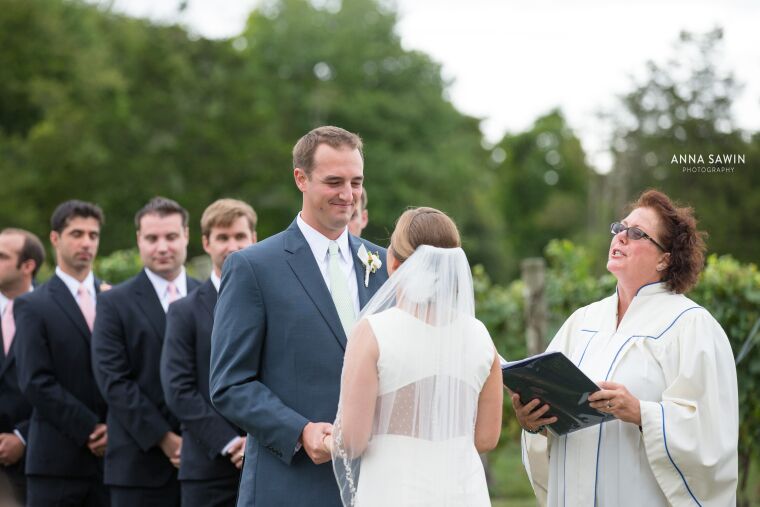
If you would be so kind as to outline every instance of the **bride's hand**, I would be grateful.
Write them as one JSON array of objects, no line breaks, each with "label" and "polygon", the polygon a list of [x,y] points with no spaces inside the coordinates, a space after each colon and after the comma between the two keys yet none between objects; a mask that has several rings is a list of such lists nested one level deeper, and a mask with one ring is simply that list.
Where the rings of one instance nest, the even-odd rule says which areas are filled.
[{"label": "bride's hand", "polygon": [[322,442],[324,451],[330,454],[332,454],[333,444],[333,440],[332,435],[328,434],[326,434],[323,438]]}]

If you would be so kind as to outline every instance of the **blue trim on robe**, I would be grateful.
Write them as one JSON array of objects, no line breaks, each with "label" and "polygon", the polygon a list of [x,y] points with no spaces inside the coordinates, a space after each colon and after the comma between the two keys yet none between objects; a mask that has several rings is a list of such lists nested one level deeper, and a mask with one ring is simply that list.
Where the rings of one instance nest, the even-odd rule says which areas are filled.
[{"label": "blue trim on robe", "polygon": [[[562,467],[563,483],[563,506],[566,505],[566,458],[567,440],[568,436],[567,434],[563,436],[564,442],[563,463]],[[580,367],[584,358],[589,345],[599,330],[581,329],[580,332],[585,332],[592,333],[587,342],[580,359],[576,366]]]},{"label": "blue trim on robe", "polygon": [[664,408],[661,402],[659,404],[661,408],[662,420],[662,429],[664,445],[667,455],[672,464],[680,476],[687,490],[693,499],[699,507],[702,507],[700,503],[696,498],[689,486],[683,474],[673,459],[668,449],[665,428],[665,417]]},{"label": "blue trim on robe", "polygon": [[[632,335],[624,342],[616,353],[605,377],[605,381],[608,381],[612,369],[620,353],[630,340],[634,338],[644,338],[656,340],[660,338],[675,325],[682,315],[689,311],[696,309],[704,309],[700,306],[694,306],[686,309],[676,316],[674,320],[657,336],[643,335]],[[594,489],[594,506],[597,506],[597,490],[599,463],[599,458],[601,442],[602,429],[605,422],[600,424],[599,435],[596,459],[596,469]],[[687,489],[691,495],[691,491],[682,474],[681,476]],[[696,499],[692,494],[692,498],[696,501]],[[680,475],[680,470],[676,467],[679,473]]]},{"label": "blue trim on robe", "polygon": [[599,425],[599,432],[597,449],[596,460],[595,474],[594,493],[594,507],[596,507],[597,503],[597,485],[598,481],[599,461],[600,448],[601,446],[602,433],[604,422]]},{"label": "blue trim on robe", "polygon": [[662,281],[655,281],[657,282],[653,282],[642,285],[637,291],[636,294],[637,297],[639,293],[644,287],[645,287],[657,284],[665,283]]},{"label": "blue trim on robe", "polygon": [[592,333],[592,334],[588,340],[580,359],[577,365],[580,369],[580,366],[585,356],[585,354],[591,341],[598,332],[598,330],[594,330],[582,329],[581,332],[588,332]]},{"label": "blue trim on robe", "polygon": [[563,463],[563,507],[566,505],[566,463],[567,441],[567,433],[564,437]]}]

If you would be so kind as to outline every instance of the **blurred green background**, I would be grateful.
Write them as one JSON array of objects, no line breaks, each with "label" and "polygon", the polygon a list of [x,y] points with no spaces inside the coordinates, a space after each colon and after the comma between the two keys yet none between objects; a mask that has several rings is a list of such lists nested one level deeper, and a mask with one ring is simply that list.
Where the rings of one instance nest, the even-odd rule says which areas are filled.
[{"label": "blurred green background", "polygon": [[[241,35],[229,39],[207,40],[175,25],[161,25],[74,0],[0,0],[0,227],[23,227],[47,238],[50,212],[64,199],[77,198],[99,203],[106,215],[97,270],[107,281],[119,282],[140,268],[134,253],[134,212],[152,196],[161,194],[181,202],[191,213],[191,256],[201,256],[198,221],[204,208],[218,197],[238,197],[252,204],[260,216],[258,232],[260,240],[286,227],[300,207],[300,196],[292,182],[290,153],[295,140],[316,125],[335,124],[359,133],[364,139],[370,222],[364,236],[386,245],[396,217],[408,206],[427,205],[447,211],[460,225],[465,249],[475,269],[479,316],[488,324],[502,354],[511,359],[525,354],[522,284],[517,278],[521,258],[541,256],[547,258],[551,331],[575,309],[611,292],[615,282],[603,272],[609,223],[623,216],[625,204],[646,188],[656,187],[695,208],[702,227],[710,233],[709,248],[715,255],[693,296],[721,321],[737,353],[760,316],[760,278],[754,264],[760,255],[760,133],[738,130],[730,107],[741,87],[729,70],[718,70],[724,32],[681,33],[666,63],[640,62],[646,72],[630,83],[606,118],[614,128],[609,143],[613,170],[600,175],[560,109],[548,111],[523,132],[508,132],[496,143],[484,141],[479,119],[459,113],[447,97],[448,84],[438,63],[422,52],[405,50],[395,29],[399,16],[385,1],[351,0],[334,9],[322,9],[305,0],[278,0],[251,14]],[[758,501],[758,473],[748,471],[760,455],[760,405],[752,395],[760,385],[760,352],[755,348],[739,366],[742,407],[742,502]],[[514,419],[506,408],[503,443],[489,458],[493,494],[511,505],[531,505],[532,494],[520,462]],[[703,155],[705,164],[733,167],[732,172],[688,173],[673,155]],[[708,164],[709,154],[737,154],[744,160],[728,164]]]}]

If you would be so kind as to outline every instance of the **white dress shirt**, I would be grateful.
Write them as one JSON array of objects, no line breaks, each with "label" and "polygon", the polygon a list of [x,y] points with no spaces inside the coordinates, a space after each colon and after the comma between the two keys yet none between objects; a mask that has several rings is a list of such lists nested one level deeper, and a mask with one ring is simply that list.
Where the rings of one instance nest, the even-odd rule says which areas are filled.
[{"label": "white dress shirt", "polygon": [[210,275],[210,279],[218,294],[220,287],[221,281],[220,277],[216,275],[215,270],[214,271],[213,267]]},{"label": "white dress shirt", "polygon": [[[154,288],[154,289],[165,312],[168,312],[169,300],[169,295],[168,286],[170,281],[162,277],[145,267],[145,272]],[[177,299],[184,298],[187,294],[187,283],[185,269],[183,266],[179,275],[172,281],[177,289]]]},{"label": "white dress shirt", "polygon": [[4,315],[5,309],[10,300],[10,299],[5,296],[0,291],[0,319]]},{"label": "white dress shirt", "polygon": [[[299,213],[297,217],[297,225],[304,236],[316,260],[328,290],[331,290],[329,278],[329,266],[328,268],[329,255],[328,248],[331,240],[306,223]],[[354,260],[352,252],[349,245],[348,236],[348,229],[346,228],[340,236],[335,240],[339,247],[339,251],[340,257],[339,262],[341,270],[346,276],[348,281],[348,288],[354,305],[355,315],[358,315],[360,311],[360,305],[358,293],[358,284],[354,270]]]},{"label": "white dress shirt", "polygon": [[80,302],[79,291],[79,287],[83,284],[90,295],[94,305],[97,306],[97,302],[94,278],[93,272],[91,270],[85,279],[81,282],[65,272],[57,265],[55,273],[64,283],[71,293],[78,305]]}]

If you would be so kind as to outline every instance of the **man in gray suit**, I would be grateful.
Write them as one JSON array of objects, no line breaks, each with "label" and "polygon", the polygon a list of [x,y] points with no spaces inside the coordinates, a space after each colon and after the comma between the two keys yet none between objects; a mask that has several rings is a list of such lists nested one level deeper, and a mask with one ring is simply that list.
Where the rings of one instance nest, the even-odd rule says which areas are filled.
[{"label": "man in gray suit", "polygon": [[363,174],[362,142],[359,137],[338,127],[317,127],[299,140],[293,151],[294,179],[303,199],[301,212],[286,230],[229,257],[225,262],[212,337],[210,382],[212,401],[221,414],[252,436],[248,440],[237,506],[341,506],[340,497],[323,439],[331,433],[339,396],[341,371],[348,333],[359,311],[388,277],[384,267],[374,270],[365,266],[368,252],[385,259],[385,249],[349,234],[346,227],[362,194]]}]

